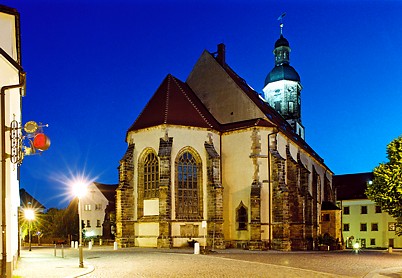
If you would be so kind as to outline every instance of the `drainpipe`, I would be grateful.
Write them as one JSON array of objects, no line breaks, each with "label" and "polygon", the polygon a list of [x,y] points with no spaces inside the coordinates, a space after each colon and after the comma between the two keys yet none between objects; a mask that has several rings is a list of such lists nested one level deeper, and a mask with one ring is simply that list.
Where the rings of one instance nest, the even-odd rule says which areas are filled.
[{"label": "drainpipe", "polygon": [[268,153],[267,155],[268,163],[267,161],[268,179],[268,190],[269,194],[268,203],[268,216],[269,214],[268,221],[268,234],[269,238],[268,242],[269,246],[269,249],[272,249],[272,235],[271,231],[272,219],[272,215],[271,208],[272,204],[271,183],[271,162],[270,155],[271,157],[270,146],[270,136],[272,135],[276,135],[278,132],[276,128],[275,127],[274,132],[268,134],[267,139],[268,140],[267,145],[267,149]]},{"label": "drainpipe", "polygon": [[2,266],[1,273],[3,278],[7,276],[6,266],[7,262],[6,229],[6,220],[7,222],[6,213],[6,160],[9,156],[6,152],[6,146],[5,142],[6,138],[6,131],[8,128],[6,127],[5,118],[6,115],[5,110],[5,92],[10,89],[21,88],[25,91],[25,87],[26,73],[21,71],[20,72],[20,83],[13,85],[3,86],[1,89],[0,106],[1,104],[1,132],[2,130],[1,139],[1,147],[2,151],[1,164],[1,191],[2,213],[2,221],[1,225],[2,233]]}]

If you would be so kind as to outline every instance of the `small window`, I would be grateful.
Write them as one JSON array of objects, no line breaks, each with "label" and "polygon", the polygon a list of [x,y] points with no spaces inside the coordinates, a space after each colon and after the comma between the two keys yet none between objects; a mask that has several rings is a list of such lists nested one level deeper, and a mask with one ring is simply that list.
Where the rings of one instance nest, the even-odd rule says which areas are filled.
[{"label": "small window", "polygon": [[348,215],[350,214],[350,207],[349,206],[345,206],[343,209],[343,214]]},{"label": "small window", "polygon": [[326,222],[330,221],[330,214],[323,214],[322,219],[322,220]]},{"label": "small window", "polygon": [[367,214],[367,206],[361,206],[361,214]]},{"label": "small window", "polygon": [[360,231],[367,231],[367,224],[365,223],[361,223],[360,226]]},{"label": "small window", "polygon": [[85,204],[84,206],[84,210],[87,211],[91,211],[91,205],[89,204]]},{"label": "small window", "polygon": [[373,239],[370,239],[370,245],[376,245],[376,243],[375,239],[371,238]]},{"label": "small window", "polygon": [[238,225],[237,230],[247,230],[248,220],[248,214],[247,209],[244,205],[242,201],[236,211],[237,216],[237,220],[236,218]]},{"label": "small window", "polygon": [[102,204],[95,204],[95,210],[101,210],[102,208]]},{"label": "small window", "polygon": [[99,220],[97,220],[97,227],[101,227],[101,221]]},{"label": "small window", "polygon": [[388,225],[388,231],[396,231],[396,223],[394,222],[389,222]]},{"label": "small window", "polygon": [[281,102],[279,101],[277,101],[273,104],[275,105],[275,110],[279,112],[281,111]]},{"label": "small window", "polygon": [[350,229],[350,228],[349,224],[345,224],[344,222],[343,227],[343,231],[349,231]]},{"label": "small window", "polygon": [[87,224],[86,227],[91,227],[90,222],[90,220],[87,220]]},{"label": "small window", "polygon": [[378,231],[378,223],[372,223],[371,226],[371,231]]},{"label": "small window", "polygon": [[290,114],[291,112],[291,115],[294,111],[294,102],[290,101],[288,103],[288,110]]},{"label": "small window", "polygon": [[382,213],[381,206],[375,206],[375,213]]}]

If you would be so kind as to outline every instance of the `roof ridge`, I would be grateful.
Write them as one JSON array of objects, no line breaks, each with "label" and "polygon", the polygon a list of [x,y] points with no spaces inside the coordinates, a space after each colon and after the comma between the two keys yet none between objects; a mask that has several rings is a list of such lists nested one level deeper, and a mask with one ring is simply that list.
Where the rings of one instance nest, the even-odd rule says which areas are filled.
[{"label": "roof ridge", "polygon": [[167,79],[168,85],[167,83],[166,97],[165,104],[164,121],[163,121],[165,125],[167,122],[168,115],[169,109],[169,102],[170,92],[171,78],[174,77],[170,74],[168,74]]}]

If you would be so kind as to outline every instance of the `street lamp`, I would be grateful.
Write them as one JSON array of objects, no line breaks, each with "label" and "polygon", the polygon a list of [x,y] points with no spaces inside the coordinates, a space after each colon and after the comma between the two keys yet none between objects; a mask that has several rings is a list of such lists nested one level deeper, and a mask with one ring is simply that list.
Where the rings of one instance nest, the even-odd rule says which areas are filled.
[{"label": "street lamp", "polygon": [[34,220],[35,216],[34,210],[29,208],[25,209],[24,210],[24,215],[26,220],[28,220],[28,233],[29,247],[29,251],[31,251],[31,221]]},{"label": "street lamp", "polygon": [[81,202],[81,198],[85,196],[87,189],[87,183],[83,182],[78,182],[74,184],[74,193],[75,195],[78,199],[78,205],[79,225],[79,267],[82,268],[84,267],[83,260],[83,255],[82,236],[82,221]]}]

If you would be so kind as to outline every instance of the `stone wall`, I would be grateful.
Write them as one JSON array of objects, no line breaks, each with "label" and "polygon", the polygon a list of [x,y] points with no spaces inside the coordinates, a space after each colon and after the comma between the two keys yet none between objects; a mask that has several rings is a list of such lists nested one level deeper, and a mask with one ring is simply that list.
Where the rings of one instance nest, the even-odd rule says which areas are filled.
[{"label": "stone wall", "polygon": [[120,246],[131,245],[135,244],[134,243],[134,180],[133,182],[134,174],[134,169],[133,156],[135,145],[134,143],[130,143],[125,154],[120,162],[119,171],[119,185],[116,191],[116,240]]}]

